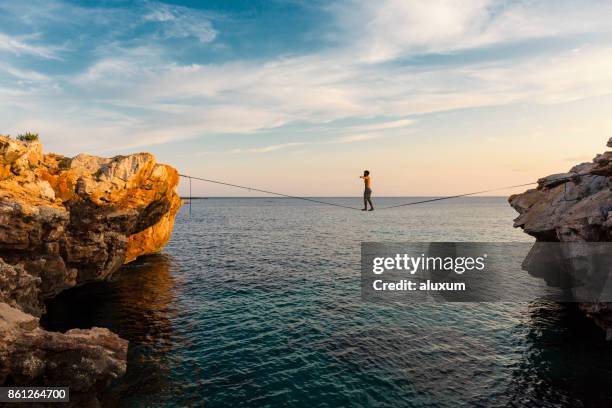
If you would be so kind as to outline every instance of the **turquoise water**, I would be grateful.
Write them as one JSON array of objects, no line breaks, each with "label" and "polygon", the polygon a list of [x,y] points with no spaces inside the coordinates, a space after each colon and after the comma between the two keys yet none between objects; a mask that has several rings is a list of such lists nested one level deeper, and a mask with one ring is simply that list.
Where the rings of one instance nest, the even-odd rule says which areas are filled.
[{"label": "turquoise water", "polygon": [[[604,341],[602,333],[572,307],[547,303],[470,303],[382,304],[363,302],[360,296],[360,241],[530,241],[530,237],[511,227],[515,213],[502,198],[467,198],[397,209],[365,213],[286,199],[229,199],[194,200],[191,215],[185,205],[177,217],[174,234],[163,254],[143,258],[123,268],[116,281],[89,285],[65,293],[50,304],[44,322],[51,330],[97,326],[108,327],[130,341],[128,372],[107,397],[107,404],[126,406],[246,406],[271,407],[286,406],[469,407],[488,406],[539,407],[612,406],[612,346]],[[378,198],[378,207],[403,202],[407,199]],[[359,199],[327,199],[358,206]]]}]

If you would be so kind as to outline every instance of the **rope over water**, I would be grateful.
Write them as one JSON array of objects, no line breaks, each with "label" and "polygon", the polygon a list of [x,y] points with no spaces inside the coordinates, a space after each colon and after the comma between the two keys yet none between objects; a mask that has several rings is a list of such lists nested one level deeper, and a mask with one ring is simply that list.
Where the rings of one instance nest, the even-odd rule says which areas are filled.
[{"label": "rope over water", "polygon": [[[216,180],[209,179],[182,174],[178,174],[181,177],[189,179],[189,194],[190,204],[192,199],[191,192],[191,179],[237,188],[269,194],[287,198],[297,199],[316,203],[354,210],[361,210],[360,208],[304,197],[296,196],[260,189],[253,187],[239,185]],[[379,208],[379,210],[396,208],[432,202],[492,192],[534,185],[539,182],[531,182],[522,184],[501,187],[462,194],[438,197]],[[546,180],[548,182],[564,181],[564,183],[575,180],[580,177],[592,174],[585,174],[577,173],[569,176]]]},{"label": "rope over water", "polygon": [[255,191],[279,196],[287,198],[299,199],[316,203],[339,207],[356,210],[360,210],[359,208],[318,200],[305,197],[294,196],[281,193],[264,190],[252,187],[238,185],[216,180],[207,179],[203,178],[180,174],[179,176],[190,179],[228,186],[237,188],[244,189],[251,191]]}]

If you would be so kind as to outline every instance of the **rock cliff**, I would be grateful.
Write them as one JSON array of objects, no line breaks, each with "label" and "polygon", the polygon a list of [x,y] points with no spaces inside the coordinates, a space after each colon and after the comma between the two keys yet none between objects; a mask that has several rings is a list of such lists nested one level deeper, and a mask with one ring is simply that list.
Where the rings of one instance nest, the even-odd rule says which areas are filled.
[{"label": "rock cliff", "polygon": [[127,343],[106,329],[72,330],[64,334],[47,332],[38,327],[38,319],[44,312],[44,301],[66,289],[89,282],[108,278],[124,264],[144,255],[160,251],[170,237],[175,216],[182,202],[175,191],[180,177],[173,167],[157,163],[151,154],[143,153],[105,158],[81,154],[73,158],[52,154],[43,154],[42,145],[36,140],[27,142],[0,136],[0,383],[29,384],[71,383],[77,391],[87,392],[99,390],[113,378],[121,376],[125,371]]},{"label": "rock cliff", "polygon": [[[601,242],[612,241],[612,150],[596,155],[593,161],[576,165],[566,173],[550,175],[539,180],[537,188],[509,197],[509,203],[520,215],[514,220],[514,226],[522,228],[526,233],[535,237],[537,241],[554,242]],[[580,308],[606,331],[606,337],[612,340],[612,303],[580,303]],[[607,147],[612,147],[612,138],[607,143]]]}]

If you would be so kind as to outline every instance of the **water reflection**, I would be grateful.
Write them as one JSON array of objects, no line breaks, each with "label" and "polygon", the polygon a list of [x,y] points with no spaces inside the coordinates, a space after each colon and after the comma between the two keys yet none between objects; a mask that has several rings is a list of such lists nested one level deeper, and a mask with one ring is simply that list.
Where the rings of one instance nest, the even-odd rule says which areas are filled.
[{"label": "water reflection", "polygon": [[174,345],[179,341],[171,319],[176,316],[175,301],[178,294],[178,286],[172,275],[173,261],[168,254],[159,254],[140,258],[136,261],[125,266],[117,273],[112,281],[91,283],[65,292],[47,303],[47,313],[40,322],[47,330],[64,331],[74,328],[106,327],[129,341],[128,358],[128,370],[125,377],[115,385],[110,393],[125,401],[125,395],[145,395],[149,392],[157,392],[166,387],[168,374],[174,365],[171,354]]},{"label": "water reflection", "polygon": [[528,306],[526,319],[523,327],[526,331],[523,356],[518,368],[514,371],[508,394],[516,396],[511,406],[522,407],[612,407],[612,347],[606,342],[602,331],[579,311],[576,304],[562,304],[550,302],[534,302]]}]

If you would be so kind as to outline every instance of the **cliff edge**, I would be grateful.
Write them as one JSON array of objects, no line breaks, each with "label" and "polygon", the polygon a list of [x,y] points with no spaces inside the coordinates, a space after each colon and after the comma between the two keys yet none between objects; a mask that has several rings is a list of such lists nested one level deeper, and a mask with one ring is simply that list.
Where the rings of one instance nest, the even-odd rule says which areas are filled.
[{"label": "cliff edge", "polygon": [[[537,188],[509,197],[509,204],[520,214],[514,221],[514,226],[519,227],[540,242],[603,242],[612,241],[612,150],[596,155],[593,161],[576,165],[566,173],[550,175],[539,180]],[[604,330],[608,339],[612,341],[612,303],[580,303],[580,308]],[[608,141],[607,146],[612,148],[612,138]]]},{"label": "cliff edge", "polygon": [[106,329],[72,330],[66,333],[50,333],[39,328],[38,319],[44,312],[44,301],[66,289],[89,282],[107,279],[124,264],[144,255],[160,251],[170,238],[175,216],[181,204],[176,188],[180,176],[173,167],[157,163],[153,155],[145,153],[105,158],[81,154],[72,158],[54,154],[43,154],[42,145],[37,140],[21,141],[0,135],[0,384],[19,384],[70,385],[74,391],[90,392],[102,390],[112,379],[124,374],[126,366],[127,342]]}]

